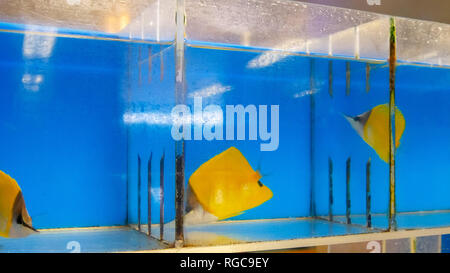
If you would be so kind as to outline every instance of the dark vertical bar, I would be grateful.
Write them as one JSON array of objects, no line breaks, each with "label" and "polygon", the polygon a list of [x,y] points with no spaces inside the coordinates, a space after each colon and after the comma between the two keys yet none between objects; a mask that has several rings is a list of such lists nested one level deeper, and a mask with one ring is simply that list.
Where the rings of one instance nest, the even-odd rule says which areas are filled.
[{"label": "dark vertical bar", "polygon": [[333,221],[333,181],[332,177],[333,173],[333,163],[331,158],[329,157],[328,161],[329,169],[329,221]]},{"label": "dark vertical bar", "polygon": [[126,173],[127,171],[126,178],[126,211],[125,224],[128,225],[129,223],[129,211],[128,213],[129,207],[129,167],[129,130],[128,125],[126,130],[127,134],[127,160]]},{"label": "dark vertical bar", "polygon": [[148,83],[151,83],[152,73],[152,48],[150,45],[148,48]]},{"label": "dark vertical bar", "polygon": [[346,96],[349,96],[350,94],[350,87],[351,77],[350,62],[348,61],[346,61]]},{"label": "dark vertical bar", "polygon": [[333,97],[333,61],[331,60],[329,60],[328,70],[329,74],[328,77],[329,75],[329,93],[330,97]]},{"label": "dark vertical bar", "polygon": [[151,153],[148,161],[148,165],[147,172],[148,170],[147,181],[147,187],[148,201],[147,205],[148,209],[147,220],[148,232],[148,236],[151,236],[151,169],[152,155],[152,151]]},{"label": "dark vertical bar", "polygon": [[138,157],[138,187],[137,191],[138,199],[138,230],[141,231],[141,222],[140,224],[141,216],[141,160],[139,154]]},{"label": "dark vertical bar", "polygon": [[370,180],[371,164],[371,160],[370,157],[366,165],[366,215],[367,227],[370,228],[372,227],[371,216],[371,197]]},{"label": "dark vertical bar", "polygon": [[163,81],[164,77],[164,65],[163,52],[160,47],[161,52],[160,50],[160,81]]},{"label": "dark vertical bar", "polygon": [[160,161],[160,239],[163,240],[164,228],[164,165],[165,153],[164,151]]},{"label": "dark vertical bar", "polygon": [[310,63],[310,86],[311,90],[310,101],[310,164],[311,168],[310,187],[310,213],[311,217],[316,217],[315,191],[315,156],[314,152],[315,140],[315,94],[316,89],[315,76],[315,60],[311,58]]},{"label": "dark vertical bar", "polygon": [[350,219],[351,211],[351,206],[350,187],[350,178],[351,162],[351,158],[349,157],[346,162],[346,214],[347,224],[351,224],[351,217]]},{"label": "dark vertical bar", "polygon": [[183,224],[184,224],[183,220],[184,208],[184,168],[185,164],[184,142],[183,145],[183,150],[181,154],[177,155],[176,160],[176,193],[175,200],[176,216],[175,229],[176,239],[175,237],[176,242],[183,242],[184,240]]},{"label": "dark vertical bar", "polygon": [[369,93],[370,89],[370,78],[371,68],[369,63],[366,63],[366,93]]},{"label": "dark vertical bar", "polygon": [[[185,0],[177,0],[176,23],[176,46],[175,67],[176,71],[175,84],[175,100],[177,104],[186,104],[186,91],[185,68],[185,59],[184,55],[185,51],[185,26],[186,22],[185,13]],[[185,143],[184,139],[175,142],[175,166],[176,170],[175,185],[175,248],[183,247],[184,243],[183,217],[184,211],[184,193],[185,149]]]},{"label": "dark vertical bar", "polygon": [[138,81],[140,86],[142,83],[142,71],[141,66],[142,68],[141,61],[142,63],[141,56],[141,46],[139,46],[138,49]]},{"label": "dark vertical bar", "polygon": [[396,206],[395,183],[395,150],[396,148],[394,143],[395,129],[395,92],[396,58],[396,31],[395,20],[392,16],[390,19],[390,50],[389,63],[390,79],[389,77],[390,87],[389,112],[390,112],[389,125],[389,155],[390,159],[389,164],[389,180],[390,184],[389,213],[389,230],[396,230],[397,225],[396,220]]}]

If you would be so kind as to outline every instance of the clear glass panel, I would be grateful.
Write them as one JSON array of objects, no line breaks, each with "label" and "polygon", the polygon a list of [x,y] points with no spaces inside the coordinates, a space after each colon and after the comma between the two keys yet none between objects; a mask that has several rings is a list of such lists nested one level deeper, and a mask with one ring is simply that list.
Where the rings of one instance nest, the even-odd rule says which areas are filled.
[{"label": "clear glass panel", "polygon": [[450,225],[449,201],[450,187],[444,182],[447,171],[448,156],[450,147],[447,142],[450,123],[448,106],[450,102],[450,98],[447,93],[450,76],[449,61],[450,27],[444,24],[400,18],[396,18],[397,34],[397,48],[399,63],[396,76],[396,104],[403,114],[405,121],[404,132],[400,140],[400,144],[396,152],[396,173],[398,224],[399,228],[443,227]]},{"label": "clear glass panel", "polygon": [[2,18],[2,28],[11,29],[17,28],[16,24],[25,25],[27,30],[42,31],[46,32],[46,28],[42,28],[42,26],[53,28],[56,33],[70,33],[74,32],[97,36],[102,35],[132,39],[141,39],[161,41],[172,41],[175,36],[175,22],[173,18],[175,11],[175,0],[102,0],[98,1],[90,0],[67,0],[61,1],[31,0],[29,1],[1,1],[0,6],[0,18]]},{"label": "clear glass panel", "polygon": [[[128,152],[127,168],[128,172],[128,223],[135,225],[139,223],[145,226],[148,222],[148,183],[150,178],[151,221],[154,225],[152,232],[155,237],[160,238],[160,228],[158,224],[173,221],[175,214],[174,204],[175,188],[174,142],[171,136],[171,127],[172,123],[171,110],[175,104],[174,90],[175,82],[175,46],[162,44],[142,45],[132,45],[128,51],[129,57],[129,73],[127,92],[128,107],[123,115],[123,120],[127,127],[128,144],[127,148]],[[137,220],[140,214],[140,222]]]},{"label": "clear glass panel", "polygon": [[[386,63],[369,63],[354,61],[326,59],[316,61],[314,79],[317,84],[317,90],[314,96],[315,105],[314,114],[314,179],[316,194],[315,202],[318,215],[330,220],[330,211],[334,220],[341,222],[348,223],[347,212],[352,223],[367,226],[367,198],[370,194],[370,212],[372,219],[372,226],[378,228],[387,228],[387,210],[389,187],[388,131],[389,71]],[[369,171],[370,186],[369,193],[367,186],[367,171]],[[366,167],[370,159],[370,171]],[[332,198],[332,207],[328,206]]]},{"label": "clear glass panel", "polygon": [[401,61],[411,63],[417,63],[429,65],[446,66],[450,66],[450,49],[448,45],[450,44],[450,25],[439,23],[424,21],[402,18],[396,18],[397,30],[397,40],[398,46],[397,50],[398,54],[398,60]]},{"label": "clear glass panel", "polygon": [[228,0],[219,2],[211,0],[194,1],[186,0],[186,11],[188,19],[186,34],[188,40],[213,43],[275,49],[285,51],[303,52],[328,55],[359,56],[366,58],[372,58],[387,59],[388,53],[386,44],[388,36],[382,29],[384,26],[388,27],[385,16],[364,12],[333,7],[306,4],[295,1]]}]

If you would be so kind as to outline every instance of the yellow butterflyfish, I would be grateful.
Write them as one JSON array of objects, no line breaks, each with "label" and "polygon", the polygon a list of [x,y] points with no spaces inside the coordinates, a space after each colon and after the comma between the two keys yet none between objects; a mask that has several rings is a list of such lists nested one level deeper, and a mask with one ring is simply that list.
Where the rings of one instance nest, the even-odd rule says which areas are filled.
[{"label": "yellow butterflyfish", "polygon": [[21,189],[15,180],[8,175],[1,171],[0,172],[0,236],[3,237],[12,238],[25,237],[38,231],[32,227],[32,220],[27,211]]},{"label": "yellow butterflyfish", "polygon": [[[361,137],[369,146],[373,148],[380,158],[387,163],[389,162],[389,104],[383,104],[374,107],[374,108],[362,114],[355,117],[344,116]],[[395,109],[395,145],[397,149],[400,144],[400,140],[405,129],[405,120],[403,115],[397,107]]]},{"label": "yellow butterflyfish", "polygon": [[240,214],[247,210],[258,206],[272,198],[273,194],[271,190],[259,181],[262,177],[260,173],[253,170],[247,160],[238,149],[232,147],[215,156],[200,166],[190,177],[187,194],[188,198],[188,214],[186,214],[184,220],[186,224],[207,222],[226,219]]}]

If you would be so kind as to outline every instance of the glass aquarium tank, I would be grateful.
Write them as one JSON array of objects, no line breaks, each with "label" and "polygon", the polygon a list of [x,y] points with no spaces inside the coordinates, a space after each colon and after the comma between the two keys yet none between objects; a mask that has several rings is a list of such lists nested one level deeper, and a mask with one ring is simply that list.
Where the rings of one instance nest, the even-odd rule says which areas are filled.
[{"label": "glass aquarium tank", "polygon": [[450,185],[446,182],[450,160],[450,93],[450,25],[288,0],[200,0],[72,0],[58,1],[32,0],[0,3],[0,72],[1,76],[0,110],[0,252],[236,252],[267,251],[370,241],[381,242],[385,252],[391,240],[450,234]]}]

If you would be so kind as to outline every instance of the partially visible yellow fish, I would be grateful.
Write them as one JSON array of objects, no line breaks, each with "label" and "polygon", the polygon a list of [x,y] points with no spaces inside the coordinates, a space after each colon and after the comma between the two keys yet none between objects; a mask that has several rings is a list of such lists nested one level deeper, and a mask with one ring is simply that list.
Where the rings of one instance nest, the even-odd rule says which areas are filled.
[{"label": "partially visible yellow fish", "polygon": [[192,209],[185,217],[185,224],[198,223],[226,219],[240,214],[247,210],[258,206],[272,198],[273,194],[271,190],[259,181],[262,177],[259,172],[254,171],[246,159],[238,149],[232,147],[213,157],[198,168],[192,175],[189,180],[188,191],[188,208]]},{"label": "partially visible yellow fish", "polygon": [[[389,104],[383,104],[374,107],[374,108],[360,115],[353,117],[345,116],[351,125],[368,145],[373,148],[380,158],[387,163],[389,162]],[[397,107],[395,109],[395,144],[397,148],[400,144],[400,140],[405,129],[405,120],[403,115]]]},{"label": "partially visible yellow fish", "polygon": [[104,17],[104,21],[103,26],[105,32],[114,34],[117,33],[121,31],[128,26],[130,22],[130,18],[128,12],[124,10],[125,11],[121,11],[114,13],[116,14],[110,14]]},{"label": "partially visible yellow fish", "polygon": [[27,211],[21,189],[15,180],[8,175],[1,171],[0,172],[0,236],[2,237],[13,238],[24,237],[38,231],[32,227],[32,220]]}]

